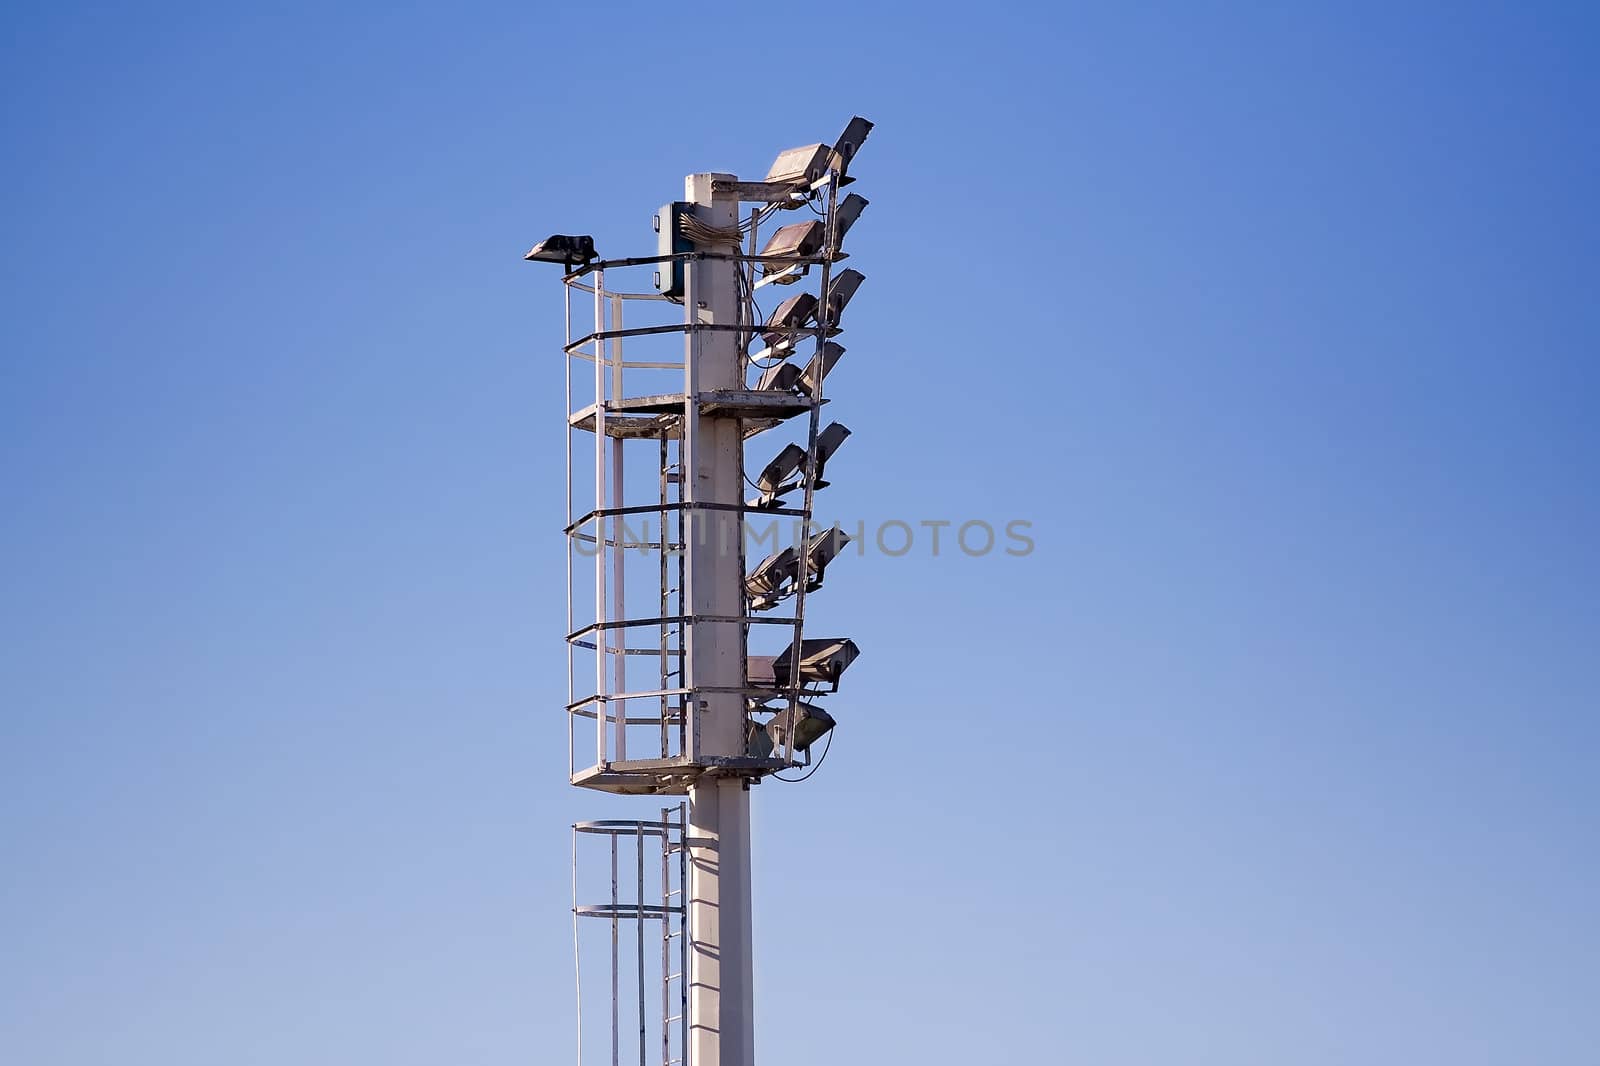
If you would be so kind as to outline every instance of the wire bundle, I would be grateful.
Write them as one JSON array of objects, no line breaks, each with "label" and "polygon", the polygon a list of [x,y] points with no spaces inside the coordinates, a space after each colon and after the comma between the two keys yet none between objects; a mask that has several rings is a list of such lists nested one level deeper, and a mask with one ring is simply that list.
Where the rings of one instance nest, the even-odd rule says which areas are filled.
[{"label": "wire bundle", "polygon": [[731,244],[737,247],[741,244],[743,226],[717,227],[701,221],[689,213],[685,213],[680,220],[683,234],[696,245],[705,246],[712,246],[720,244]]}]

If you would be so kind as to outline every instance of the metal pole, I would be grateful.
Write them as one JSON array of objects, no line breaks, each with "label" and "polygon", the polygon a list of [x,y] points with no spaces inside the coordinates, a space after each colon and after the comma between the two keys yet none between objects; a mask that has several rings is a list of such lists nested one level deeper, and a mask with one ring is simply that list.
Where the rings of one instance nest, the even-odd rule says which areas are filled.
[{"label": "metal pole", "polygon": [[[626,524],[621,515],[612,519],[612,538],[615,543],[612,549],[612,617],[619,620],[626,617],[624,594],[625,540]],[[620,628],[603,635],[605,645],[613,647],[613,693],[626,693],[626,657],[627,629]],[[626,506],[623,475],[624,442],[621,437],[613,437],[611,444],[611,493],[614,507],[620,508]],[[613,401],[623,398],[622,338],[610,339],[612,394]],[[617,701],[616,706],[614,757],[619,761],[627,758],[626,739],[627,701]],[[623,301],[621,295],[612,295],[611,300],[611,329],[623,329]]]},{"label": "metal pole", "polygon": [[611,880],[611,1066],[619,1066],[619,951],[618,838],[615,832],[609,830],[606,835],[610,845]]},{"label": "metal pole", "polygon": [[799,667],[802,656],[803,627],[809,564],[809,546],[816,480],[813,474],[816,465],[818,432],[822,399],[823,357],[832,324],[827,300],[836,220],[836,200],[839,174],[833,171],[828,184],[828,201],[824,224],[824,248],[828,253],[822,260],[820,271],[821,298],[817,313],[817,334],[813,358],[817,371],[811,387],[806,454],[806,475],[803,500],[795,601],[793,638],[790,651],[788,697],[784,721],[784,762],[792,764],[800,693],[802,686]]},{"label": "metal pole", "polygon": [[583,1033],[582,1014],[582,987],[581,948],[578,907],[578,843],[579,835],[574,826],[572,849],[572,874],[573,928],[576,1019],[576,1066],[582,1066]]},{"label": "metal pole", "polygon": [[661,1066],[668,1066],[670,1058],[671,978],[672,973],[670,956],[672,917],[672,898],[669,861],[671,840],[670,808],[662,808],[660,812],[662,827],[660,861],[662,914],[660,972],[662,976],[661,991]]},{"label": "metal pole", "polygon": [[[565,529],[572,526],[574,490],[572,472],[573,447],[572,412],[572,364],[574,356],[565,352],[565,346],[572,344],[572,288],[569,284],[563,283],[564,329],[565,433],[566,479],[565,492],[566,512]],[[574,631],[573,581],[574,550],[580,530],[575,530],[566,537],[566,633]],[[575,654],[573,645],[569,640],[566,647],[567,698],[569,705],[580,697],[574,692],[574,676]],[[568,771],[570,776],[574,769],[575,741],[575,716],[569,709],[567,716]]]},{"label": "metal pole", "polygon": [[[751,935],[749,795],[741,779],[706,775],[689,788],[690,1062],[695,1066],[751,1066],[754,1054]],[[689,563],[688,612],[692,617],[688,669],[695,691],[692,736],[697,757],[739,757],[745,755],[745,702],[742,622],[703,622],[706,616],[737,619],[745,614],[740,550],[743,532],[739,510],[689,510],[686,550]],[[693,503],[742,504],[742,427],[737,419],[702,416],[698,400],[700,392],[746,387],[736,331],[695,331],[696,323],[727,325],[738,323],[738,263],[729,259],[698,258],[687,263],[686,311],[691,328],[686,355],[684,498]],[[738,227],[737,198],[713,193],[713,183],[733,176],[707,173],[686,177],[686,197],[700,222],[726,231]]]},{"label": "metal pole", "polygon": [[[696,399],[698,388],[698,337],[692,327],[698,321],[696,264],[687,261],[683,263],[685,296],[684,379],[685,406],[679,445],[678,523],[681,548],[679,569],[680,639],[684,653],[679,660],[679,687],[690,691],[696,683],[695,644],[696,627],[691,624],[692,592],[695,585],[694,554],[690,549],[692,527],[689,503],[694,497],[693,489],[699,421]],[[683,697],[683,720],[686,731],[683,753],[692,759],[699,757],[698,708],[691,695]]]},{"label": "metal pole", "polygon": [[678,874],[680,906],[678,971],[680,975],[679,984],[679,1047],[685,1066],[692,1066],[689,1036],[689,1012],[688,1008],[690,975],[689,964],[690,952],[688,867],[688,825],[687,802],[680,802],[677,812],[678,844]]},{"label": "metal pole", "polygon": [[[611,635],[604,623],[607,619],[606,583],[606,523],[598,516],[591,525],[596,541],[595,568],[595,610],[596,694],[601,697],[596,706],[596,764],[602,766],[608,762],[606,728],[612,704],[603,698],[607,692],[606,671],[606,651]],[[595,510],[604,509],[607,503],[604,445],[606,437],[606,416],[605,345],[598,337],[592,344],[594,360],[595,428],[594,464]],[[596,270],[593,275],[594,295],[594,328],[597,335],[605,330],[604,270]]]},{"label": "metal pole", "polygon": [[[667,502],[668,497],[669,453],[667,433],[664,429],[659,440],[659,501],[661,507],[658,524],[659,616],[663,619],[658,629],[659,651],[659,690],[664,692],[670,687],[669,644],[669,623],[664,620],[670,615],[669,592],[668,544],[669,540]],[[669,696],[662,695],[659,704],[660,728],[660,757],[664,759],[669,756]]]},{"label": "metal pole", "polygon": [[637,882],[636,909],[636,969],[638,996],[638,1066],[647,1066],[647,1050],[645,998],[646,994],[645,957],[644,876],[645,872],[644,849],[645,845],[644,828],[641,823],[636,834]]}]

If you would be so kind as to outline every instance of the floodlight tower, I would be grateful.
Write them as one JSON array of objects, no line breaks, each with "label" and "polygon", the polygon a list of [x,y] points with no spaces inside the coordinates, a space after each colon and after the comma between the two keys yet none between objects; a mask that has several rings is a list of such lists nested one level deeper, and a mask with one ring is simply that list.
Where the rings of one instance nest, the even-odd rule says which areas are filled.
[{"label": "floodlight tower", "polygon": [[[574,924],[580,962],[584,918],[609,922],[611,937],[609,1053],[614,1066],[637,1053],[638,1066],[750,1066],[754,1062],[750,787],[783,770],[812,764],[812,744],[831,733],[835,719],[812,700],[836,691],[840,675],[859,653],[850,639],[805,637],[805,600],[848,540],[838,529],[818,533],[810,522],[823,468],[851,431],[836,422],[820,429],[823,380],[841,356],[839,316],[863,277],[854,269],[835,273],[844,234],[867,204],[858,194],[839,199],[849,164],[872,124],[855,117],[834,145],[815,144],[781,153],[763,182],[712,172],[688,175],[684,197],[656,213],[657,255],[601,260],[590,237],[557,235],[540,242],[524,258],[563,264],[566,295],[569,777],[573,785],[619,794],[687,797],[648,821],[598,820],[574,825]],[[746,502],[745,442],[804,418],[804,438],[759,467],[758,496]],[[750,516],[793,519],[794,539],[747,574],[744,552]],[[610,902],[581,903],[580,849],[596,839],[610,847]],[[767,317],[757,314],[756,289],[806,281],[815,269],[817,292],[798,291]],[[806,210],[807,220],[778,229],[757,252],[762,222],[789,208]],[[648,289],[614,279],[640,266],[653,272]],[[585,1027],[579,965],[578,1052],[595,1039]],[[652,978],[660,984],[660,1014],[651,1019],[645,989]],[[644,657],[656,676],[644,686],[629,657]],[[681,347],[640,359],[631,350],[663,343]],[[646,941],[659,933],[659,962],[647,958]],[[661,880],[647,891],[646,858]],[[625,1003],[624,970],[638,997]],[[593,747],[577,743],[593,724]],[[792,601],[792,615],[766,613]],[[631,931],[634,958],[621,952]],[[648,463],[648,479],[628,473]],[[631,893],[622,871],[636,872]],[[593,507],[575,505],[592,491]],[[758,204],[741,220],[741,204]]]}]

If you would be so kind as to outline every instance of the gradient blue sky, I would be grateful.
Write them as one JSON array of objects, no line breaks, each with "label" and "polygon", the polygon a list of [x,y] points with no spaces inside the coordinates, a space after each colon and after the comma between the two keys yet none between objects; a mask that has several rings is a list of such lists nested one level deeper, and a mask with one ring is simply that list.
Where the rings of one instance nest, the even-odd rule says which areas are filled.
[{"label": "gradient blue sky", "polygon": [[[0,314],[0,1060],[30,1066],[421,1066],[572,1061],[568,822],[639,808],[568,788],[564,777],[559,296],[554,274],[517,258],[550,230],[592,231],[606,252],[651,249],[650,214],[695,169],[759,173],[781,147],[832,136],[857,111],[879,123],[856,168],[872,206],[850,237],[864,285],[830,392],[856,435],[831,467],[825,509],[848,520],[1032,520],[1032,556],[845,558],[814,607],[860,643],[830,761],[810,783],[757,792],[759,1044],[763,1066],[826,1062],[1460,1066],[1600,1062],[1600,810],[1596,800],[1600,564],[1598,17],[1581,4],[948,6],[749,9],[663,5],[60,5],[4,14]],[[838,48],[811,73],[791,60],[824,40]]]}]

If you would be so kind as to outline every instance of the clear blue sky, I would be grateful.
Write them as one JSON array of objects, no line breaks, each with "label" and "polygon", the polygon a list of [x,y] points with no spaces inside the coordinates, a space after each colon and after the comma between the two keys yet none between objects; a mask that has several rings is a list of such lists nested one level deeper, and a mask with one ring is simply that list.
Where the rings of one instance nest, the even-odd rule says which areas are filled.
[{"label": "clear blue sky", "polygon": [[[842,727],[822,774],[758,791],[759,1038],[763,1066],[837,1062],[1460,1066],[1600,1062],[1600,812],[1596,794],[1600,579],[1598,19],[1586,5],[1219,5],[737,9],[726,5],[171,5],[143,11],[61,3],[4,15],[0,291],[0,1059],[22,1066],[422,1066],[572,1061],[568,822],[634,808],[565,785],[559,299],[554,273],[518,256],[549,231],[591,232],[610,254],[651,249],[650,214],[695,169],[759,173],[781,147],[830,137],[857,111],[879,124],[855,168],[873,205],[849,239],[866,282],[830,392],[856,435],[831,466],[825,508],[847,520],[1029,519],[1038,547],[1030,557],[846,557],[816,605],[865,649],[834,708]],[[815,72],[788,63],[825,41]]]}]

